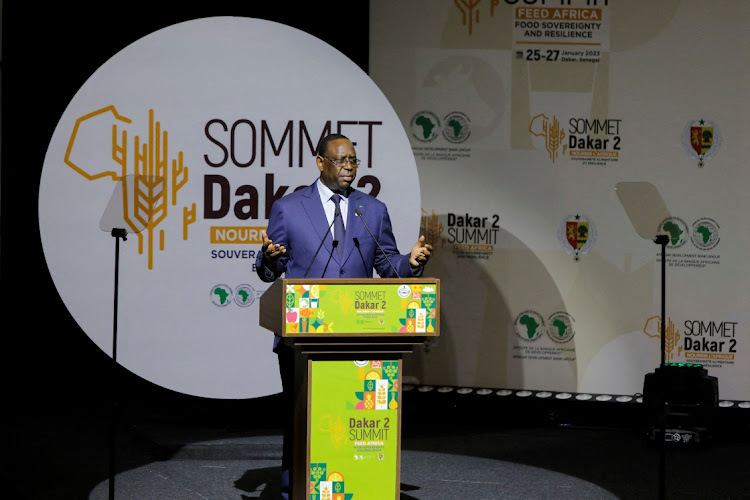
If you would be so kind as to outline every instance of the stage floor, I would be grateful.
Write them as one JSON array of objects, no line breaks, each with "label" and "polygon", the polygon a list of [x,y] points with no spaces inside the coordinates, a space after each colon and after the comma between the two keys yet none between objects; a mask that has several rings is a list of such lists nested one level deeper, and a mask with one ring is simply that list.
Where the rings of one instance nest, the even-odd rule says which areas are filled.
[{"label": "stage floor", "polygon": [[[663,490],[665,498],[724,499],[750,499],[750,443],[746,409],[727,420],[711,442],[701,446],[666,447],[664,451],[646,438],[643,428],[627,415],[628,408],[587,408],[583,415],[563,414],[541,407],[463,406],[455,401],[444,407],[434,400],[428,408],[423,401],[412,400],[413,408],[402,415],[401,499],[527,499],[531,498],[620,499],[657,499]],[[115,498],[126,500],[278,499],[281,449],[281,435],[273,426],[273,409],[261,424],[242,425],[243,418],[204,401],[196,407],[165,402],[158,408],[130,404],[117,418],[116,451]],[[109,499],[111,418],[106,405],[88,406],[80,403],[44,409],[43,404],[17,409],[8,431],[6,498],[38,500]]]}]

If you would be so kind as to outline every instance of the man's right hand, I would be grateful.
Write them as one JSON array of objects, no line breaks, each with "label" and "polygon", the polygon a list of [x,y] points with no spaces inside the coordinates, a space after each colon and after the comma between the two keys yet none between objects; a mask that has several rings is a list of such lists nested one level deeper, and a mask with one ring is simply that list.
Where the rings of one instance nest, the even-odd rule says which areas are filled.
[{"label": "man's right hand", "polygon": [[263,256],[262,258],[264,262],[270,269],[280,257],[280,256],[286,253],[286,249],[283,245],[277,244],[273,244],[272,240],[267,235],[265,229],[262,233],[263,242],[262,247]]}]

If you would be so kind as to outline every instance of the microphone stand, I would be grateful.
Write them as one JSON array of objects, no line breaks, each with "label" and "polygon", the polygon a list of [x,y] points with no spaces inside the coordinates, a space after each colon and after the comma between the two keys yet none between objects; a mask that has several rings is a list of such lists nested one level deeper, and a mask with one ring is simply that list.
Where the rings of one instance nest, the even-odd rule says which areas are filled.
[{"label": "microphone stand", "polygon": [[[666,247],[669,241],[669,236],[665,234],[659,234],[654,237],[654,242],[661,246],[662,259],[661,265],[661,354],[660,367],[664,370],[666,355],[666,331],[667,319],[665,311],[665,289],[666,267]],[[662,499],[666,498],[666,485],[665,481],[666,469],[665,435],[666,431],[666,403],[660,400],[663,393],[663,383],[659,382],[658,387],[660,393],[658,401],[662,402],[659,418],[660,424],[657,434],[657,438],[660,442],[659,477],[659,498]]]},{"label": "microphone stand", "polygon": [[[326,232],[320,242],[313,257],[310,262],[302,278],[306,278],[306,277],[312,266],[318,254],[321,249],[324,242],[330,232],[332,227],[336,220],[336,218],[341,216],[340,210],[338,209],[334,212],[334,216]],[[333,249],[337,248],[338,240],[334,240],[332,245]]]},{"label": "microphone stand", "polygon": [[115,258],[114,281],[114,307],[113,318],[112,365],[111,378],[112,400],[110,427],[109,474],[109,499],[114,500],[115,496],[116,454],[117,420],[117,408],[118,404],[117,397],[117,329],[118,307],[119,269],[119,249],[120,237],[123,241],[127,241],[127,232],[125,229],[113,228],[111,234],[115,239]]}]

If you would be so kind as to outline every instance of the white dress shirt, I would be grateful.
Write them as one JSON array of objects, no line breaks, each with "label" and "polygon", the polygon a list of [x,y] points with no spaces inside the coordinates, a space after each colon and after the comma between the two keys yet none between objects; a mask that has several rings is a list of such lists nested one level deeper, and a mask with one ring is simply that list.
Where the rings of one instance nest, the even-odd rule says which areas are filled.
[{"label": "white dress shirt", "polygon": [[[334,193],[331,189],[326,186],[318,179],[316,183],[320,197],[326,216],[329,226],[331,226],[331,232],[333,232],[333,228],[332,223],[334,218],[335,208],[335,204],[331,198]],[[345,228],[347,227],[348,205],[348,198],[342,195],[339,205],[340,205],[341,215]]]}]

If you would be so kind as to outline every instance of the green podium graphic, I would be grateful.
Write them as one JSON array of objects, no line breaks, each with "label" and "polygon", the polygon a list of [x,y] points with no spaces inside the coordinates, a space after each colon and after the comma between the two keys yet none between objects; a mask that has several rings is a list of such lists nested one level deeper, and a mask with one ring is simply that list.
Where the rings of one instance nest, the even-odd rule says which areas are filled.
[{"label": "green podium graphic", "polygon": [[280,336],[295,349],[295,367],[294,462],[292,482],[295,500],[367,500],[398,499],[400,495],[400,454],[402,358],[428,339],[439,335],[439,280],[432,278],[407,278],[403,279],[278,279],[260,298],[260,325]]}]

